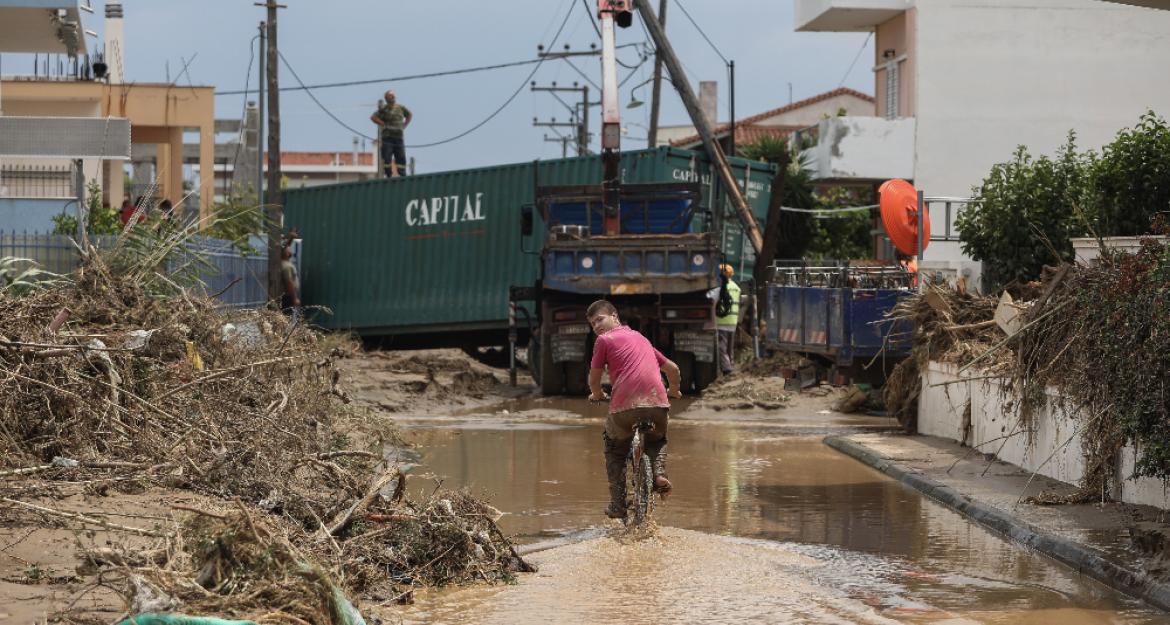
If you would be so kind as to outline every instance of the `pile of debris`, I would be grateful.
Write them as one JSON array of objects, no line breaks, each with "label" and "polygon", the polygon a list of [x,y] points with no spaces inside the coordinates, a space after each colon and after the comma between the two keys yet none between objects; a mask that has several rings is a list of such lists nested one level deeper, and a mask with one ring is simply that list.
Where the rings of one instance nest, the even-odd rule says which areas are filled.
[{"label": "pile of debris", "polygon": [[1077,416],[1087,472],[1076,495],[1059,497],[1043,496],[1034,501],[1042,503],[1078,502],[1105,499],[1114,485],[1118,454],[1128,442],[1138,451],[1133,477],[1170,478],[1170,398],[1161,390],[1170,374],[1170,319],[1166,286],[1170,273],[1170,248],[1164,239],[1149,238],[1134,253],[1110,252],[1093,264],[1046,267],[1041,280],[1018,290],[1028,302],[1018,305],[1005,293],[1000,299],[967,295],[936,286],[900,304],[893,314],[918,325],[912,357],[900,365],[886,385],[887,406],[905,424],[913,424],[921,381],[918,373],[930,359],[958,364],[960,372],[977,367],[981,375],[1001,377],[1012,398],[1004,407],[1017,412],[1022,432],[1035,431],[1031,419],[1045,408]]},{"label": "pile of debris", "polygon": [[141,532],[161,539],[150,558],[132,554],[93,560],[96,566],[123,571],[129,605],[175,607],[238,617],[286,614],[296,623],[348,623],[338,599],[348,592],[407,598],[414,587],[480,579],[505,580],[527,567],[496,526],[490,508],[464,493],[435,493],[422,504],[405,501],[405,477],[383,460],[382,444],[395,435],[371,422],[341,388],[337,359],[354,347],[343,339],[326,338],[274,311],[219,311],[212,300],[180,288],[156,289],[170,280],[157,270],[159,257],[101,257],[91,250],[69,280],[19,296],[0,291],[0,448],[0,495],[30,523],[72,523],[81,527],[135,530],[21,501],[51,496],[82,480],[89,495],[157,487],[195,492],[230,506],[228,512],[190,511],[200,518],[173,528]]},{"label": "pile of debris", "polygon": [[1006,336],[996,318],[997,310],[1017,312],[1017,306],[991,297],[974,295],[942,285],[927,284],[919,294],[900,300],[890,314],[892,320],[910,322],[915,329],[914,341],[910,356],[897,365],[887,379],[882,391],[887,413],[896,418],[906,430],[915,431],[917,422],[918,402],[921,391],[921,374],[931,360],[964,366],[976,360],[982,361],[985,370],[1006,371],[1012,367],[1014,360],[1012,351],[996,349]]}]

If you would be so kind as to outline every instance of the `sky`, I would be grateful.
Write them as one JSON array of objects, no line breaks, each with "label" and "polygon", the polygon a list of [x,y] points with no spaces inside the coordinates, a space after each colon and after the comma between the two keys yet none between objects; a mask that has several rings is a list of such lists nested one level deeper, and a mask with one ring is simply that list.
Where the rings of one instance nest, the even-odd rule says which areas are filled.
[{"label": "sky", "polygon": [[[505,2],[477,0],[281,0],[278,43],[286,60],[306,84],[380,79],[535,59],[539,43],[548,47],[563,23],[555,48],[587,49],[600,41],[589,19],[597,0],[512,0]],[[567,121],[568,110],[549,93],[530,91],[528,83],[569,85],[586,81],[567,61],[547,59],[544,63],[446,77],[394,81],[313,91],[320,103],[351,128],[372,137],[375,128],[368,119],[383,91],[390,87],[415,116],[406,136],[409,156],[416,158],[419,173],[559,157],[562,144],[543,140],[553,131],[532,126],[533,119]],[[727,69],[722,57],[735,61],[737,118],[788,104],[790,91],[795,101],[843,86],[873,94],[873,44],[864,33],[794,33],[792,0],[669,0],[667,31],[696,91],[698,79],[719,81],[719,119],[724,122],[728,116]],[[256,90],[257,80],[253,39],[266,11],[249,0],[124,0],[126,80],[215,86],[218,91]],[[282,150],[350,150],[355,133],[334,121],[303,92],[281,93]],[[628,134],[622,149],[644,148],[650,106],[622,110]],[[690,124],[677,94],[664,82],[661,125]],[[619,67],[619,80],[634,72],[621,90],[620,101],[629,102],[631,88],[652,76],[652,56],[634,70]],[[216,118],[240,119],[244,99],[242,94],[216,97]],[[632,28],[618,30],[617,44],[641,44],[649,39],[636,19]],[[600,83],[600,64],[596,57],[576,57],[572,64],[596,83]],[[483,122],[515,93],[515,98],[494,118],[462,138],[430,147],[409,147],[448,140]],[[105,0],[93,0],[95,10],[85,27],[103,32]],[[642,47],[635,45],[621,49],[619,59],[627,65],[639,65]],[[32,62],[5,55],[5,73]],[[282,87],[297,84],[285,66],[279,72]],[[590,124],[595,133],[600,125],[600,107],[593,107]],[[686,9],[712,42],[708,43],[682,11]],[[637,89],[638,99],[649,101],[650,85]],[[570,103],[581,96],[566,92],[560,96]],[[599,90],[591,87],[591,99],[598,100]]]}]

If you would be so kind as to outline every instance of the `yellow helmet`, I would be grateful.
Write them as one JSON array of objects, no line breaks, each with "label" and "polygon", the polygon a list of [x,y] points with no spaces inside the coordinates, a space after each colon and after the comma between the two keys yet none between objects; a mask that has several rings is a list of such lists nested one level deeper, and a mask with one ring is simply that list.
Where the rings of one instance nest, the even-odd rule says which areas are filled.
[{"label": "yellow helmet", "polygon": [[734,268],[730,264],[724,263],[720,265],[720,271],[722,275],[731,278],[734,274]]}]

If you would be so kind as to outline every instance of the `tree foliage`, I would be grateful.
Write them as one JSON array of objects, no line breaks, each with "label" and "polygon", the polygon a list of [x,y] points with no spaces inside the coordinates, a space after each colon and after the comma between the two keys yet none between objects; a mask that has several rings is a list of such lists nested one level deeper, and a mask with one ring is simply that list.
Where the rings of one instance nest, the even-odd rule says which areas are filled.
[{"label": "tree foliage", "polygon": [[1077,153],[1075,134],[1070,132],[1066,143],[1052,159],[1044,155],[1034,159],[1025,146],[1019,146],[1010,161],[994,165],[975,194],[977,202],[973,209],[960,212],[956,223],[961,236],[963,251],[973,258],[984,262],[984,278],[987,284],[997,289],[1010,283],[1027,281],[1039,276],[1043,265],[1070,260],[1073,254],[1070,238],[1079,232],[1074,211],[1083,194],[1085,169],[1091,165],[1093,156]]},{"label": "tree foliage", "polygon": [[[828,258],[839,259],[867,258],[872,256],[872,241],[870,237],[871,219],[868,212],[842,213],[819,219],[814,214],[782,210],[780,214],[779,241],[776,259]],[[870,203],[859,199],[863,192],[843,187],[817,187],[807,163],[799,158],[799,151],[793,150],[789,155],[782,201],[784,207],[805,209],[836,208]],[[741,152],[745,157],[775,164],[784,163],[784,153],[790,149],[788,140],[764,136],[756,142],[742,146]]]},{"label": "tree foliage", "polygon": [[1086,210],[1092,221],[1093,230],[1103,236],[1133,236],[1150,232],[1152,220],[1157,213],[1170,210],[1170,129],[1165,120],[1150,111],[1143,115],[1136,126],[1119,132],[1113,142],[1104,147],[1100,158],[1094,163],[1087,182]]},{"label": "tree foliage", "polygon": [[[97,180],[90,180],[86,187],[87,232],[92,235],[116,234],[121,232],[122,226],[119,214],[119,208],[108,206],[103,206],[101,201],[102,189]],[[54,224],[53,234],[76,235],[78,228],[76,214],[67,209],[51,218]]]},{"label": "tree foliage", "polygon": [[974,189],[977,202],[973,209],[961,213],[957,221],[964,252],[983,263],[986,285],[992,289],[1037,278],[1043,265],[1073,258],[1070,238],[1081,236],[1132,236],[1150,233],[1153,217],[1170,209],[1170,126],[1152,111],[1147,111],[1133,128],[1124,128],[1100,152],[1076,150],[1075,133],[1070,132],[1068,142],[1052,157],[1033,157],[1024,146],[1018,147],[1011,161],[994,165],[982,184]]}]

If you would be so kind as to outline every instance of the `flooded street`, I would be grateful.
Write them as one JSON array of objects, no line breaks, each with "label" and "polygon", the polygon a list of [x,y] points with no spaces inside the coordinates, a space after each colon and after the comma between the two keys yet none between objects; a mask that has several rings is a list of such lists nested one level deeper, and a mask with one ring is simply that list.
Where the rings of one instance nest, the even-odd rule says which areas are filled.
[{"label": "flooded street", "polygon": [[420,476],[433,474],[447,487],[466,486],[506,513],[499,525],[526,547],[541,572],[520,577],[518,585],[454,590],[424,595],[405,614],[406,622],[595,623],[750,622],[805,623],[1168,623],[1170,618],[1060,565],[991,534],[906,487],[822,444],[825,435],[865,428],[889,427],[885,419],[802,411],[734,413],[680,409],[669,427],[669,469],[676,493],[654,513],[661,530],[653,538],[635,541],[602,515],[607,495],[601,451],[602,407],[575,400],[526,400],[502,406],[439,418],[399,415],[399,422],[424,452],[413,471],[415,488],[429,488]]}]

